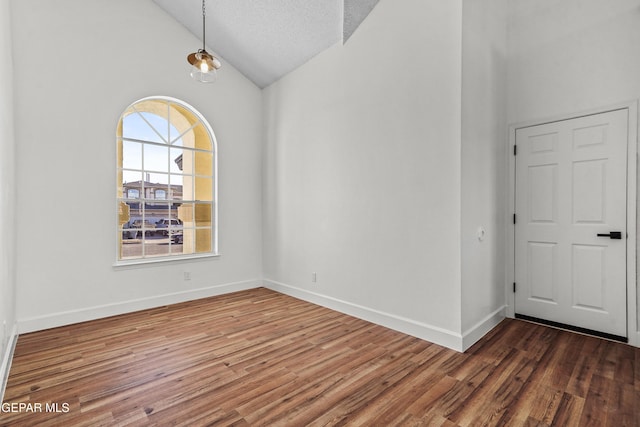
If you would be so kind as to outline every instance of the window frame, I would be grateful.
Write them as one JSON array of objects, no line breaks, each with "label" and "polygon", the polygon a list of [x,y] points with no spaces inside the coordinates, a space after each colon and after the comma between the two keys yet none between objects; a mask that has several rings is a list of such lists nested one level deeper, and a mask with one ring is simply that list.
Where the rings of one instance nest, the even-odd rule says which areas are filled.
[{"label": "window frame", "polygon": [[[116,156],[115,175],[116,179],[115,198],[115,225],[116,237],[114,267],[171,262],[214,257],[219,257],[218,239],[218,146],[215,134],[209,123],[201,113],[188,103],[176,98],[165,96],[149,96],[135,101],[126,107],[119,117],[116,128]],[[123,224],[120,224],[120,204],[128,200],[128,194],[121,192],[123,184],[123,173],[129,169],[124,167],[124,159],[121,163],[120,155],[124,156],[124,140],[135,141],[144,145],[159,145],[153,141],[137,140],[133,138],[126,138],[123,134],[123,120],[136,105],[151,101],[157,101],[167,104],[168,108],[172,103],[193,116],[198,121],[190,127],[194,129],[200,123],[206,132],[211,145],[210,150],[203,150],[197,147],[186,147],[189,152],[202,152],[211,154],[211,181],[211,201],[189,200],[185,203],[191,203],[196,208],[197,202],[211,204],[210,245],[210,252],[196,252],[195,245],[193,253],[172,255],[170,250],[167,255],[151,256],[145,256],[144,252],[137,258],[121,258],[123,237]],[[169,184],[165,199],[157,201],[170,203],[179,199],[174,199]],[[139,191],[139,203],[147,203],[156,201],[146,198],[142,187]],[[144,163],[140,169],[142,181],[148,173],[157,173],[146,169]],[[195,181],[198,176],[210,177],[208,174],[202,175],[193,170],[189,175]],[[167,121],[169,126],[175,126],[170,117],[161,117]],[[206,228],[198,228],[194,219],[193,232],[195,237],[197,229],[208,229]],[[146,112],[158,115],[146,109],[137,112],[141,113]],[[180,138],[187,132],[179,131]],[[171,148],[170,143],[160,144]],[[144,246],[145,239],[140,242]],[[171,170],[166,173],[171,176]]]}]

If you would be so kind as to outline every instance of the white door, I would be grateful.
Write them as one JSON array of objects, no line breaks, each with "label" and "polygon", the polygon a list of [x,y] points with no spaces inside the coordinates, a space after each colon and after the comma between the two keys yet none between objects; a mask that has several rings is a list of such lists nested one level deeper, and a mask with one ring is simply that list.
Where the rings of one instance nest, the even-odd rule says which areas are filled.
[{"label": "white door", "polygon": [[626,218],[628,109],[614,111],[517,129],[516,134],[516,173],[515,276],[516,284],[515,309],[516,315],[522,315],[621,337],[627,337],[626,288]]}]

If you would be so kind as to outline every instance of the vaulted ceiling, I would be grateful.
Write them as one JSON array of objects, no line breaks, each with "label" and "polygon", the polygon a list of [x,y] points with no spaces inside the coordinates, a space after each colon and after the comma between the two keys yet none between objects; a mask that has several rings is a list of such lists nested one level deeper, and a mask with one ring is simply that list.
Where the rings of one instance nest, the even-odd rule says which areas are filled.
[{"label": "vaulted ceiling", "polygon": [[[346,41],[380,0],[207,0],[206,5],[206,33],[207,49],[237,69],[258,86],[265,87],[339,41]],[[200,39],[202,38],[202,0],[153,0]],[[194,46],[194,51],[201,46]]]}]

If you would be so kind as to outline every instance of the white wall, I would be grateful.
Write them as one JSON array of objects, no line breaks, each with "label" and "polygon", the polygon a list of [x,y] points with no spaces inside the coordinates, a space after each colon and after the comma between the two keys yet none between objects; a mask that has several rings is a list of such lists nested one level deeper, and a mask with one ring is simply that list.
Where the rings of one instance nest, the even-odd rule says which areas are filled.
[{"label": "white wall", "polygon": [[[189,80],[185,58],[200,42],[149,0],[17,0],[12,2],[13,32],[8,31],[9,0],[1,0],[0,78],[2,226],[9,234],[17,228],[17,251],[10,238],[2,241],[1,316],[11,322],[13,283],[18,282],[17,315],[25,331],[258,285],[263,271],[266,285],[453,347],[465,347],[463,338],[496,319],[505,300],[500,274],[504,259],[505,189],[505,125],[602,107],[640,97],[640,24],[640,0],[621,0],[610,4],[595,0],[488,1],[382,0],[346,44],[332,47],[262,92],[226,63],[215,86],[202,86]],[[115,270],[112,266],[115,256],[115,127],[121,111],[134,100],[151,95],[175,96],[191,104],[208,118],[218,138],[220,153],[220,258]],[[12,109],[10,38],[15,44],[15,113]],[[35,51],[49,65],[45,73],[38,74],[28,49]],[[11,160],[14,154],[11,114],[15,114],[16,167]],[[488,232],[483,243],[475,238],[478,225]],[[508,42],[505,50],[505,3],[508,7]],[[16,224],[10,205],[17,196]],[[181,280],[184,270],[191,271],[191,282]],[[81,61],[87,51],[92,61]]]},{"label": "white wall", "polygon": [[509,30],[508,121],[513,124],[533,121],[595,110],[626,102],[640,99],[640,0],[619,0],[612,2],[597,0],[543,0],[539,1],[518,0],[509,2]]},{"label": "white wall", "polygon": [[[461,1],[417,0],[382,0],[344,46],[339,43],[263,91],[266,141],[264,155],[264,275],[268,286],[336,308],[454,347],[460,345],[460,262],[461,20]],[[311,283],[311,272],[317,272],[317,283]]]},{"label": "white wall", "polygon": [[[471,342],[483,335],[504,316],[505,299],[504,272],[506,218],[505,214],[507,183],[506,130],[507,24],[507,0],[463,0],[462,65],[462,221],[461,225],[462,253],[462,335],[471,335]],[[478,240],[478,228],[485,229],[484,240]]]},{"label": "white wall", "polygon": [[[216,85],[202,85],[190,80],[186,55],[199,47],[200,42],[150,0],[20,0],[12,2],[14,29],[16,79],[15,84],[16,114],[18,214],[17,221],[17,310],[22,332],[259,285],[261,274],[261,91],[228,64],[224,64]],[[131,102],[150,95],[166,95],[181,99],[199,110],[212,126],[219,144],[219,246],[221,254],[219,258],[115,269],[116,222],[115,213],[115,131],[120,114]],[[34,66],[35,58],[47,66],[42,71]],[[191,271],[191,281],[183,281],[184,270]]]},{"label": "white wall", "polygon": [[618,0],[611,2],[596,0],[509,0],[509,77],[508,82],[509,104],[509,123],[551,118],[555,116],[595,109],[635,99],[640,98],[640,57],[638,50],[640,39],[640,0]]},{"label": "white wall", "polygon": [[12,85],[13,81],[10,6],[9,0],[0,0],[0,237],[0,293],[0,401],[4,390],[2,385],[8,366],[8,353],[10,349],[15,322],[15,234],[14,230],[15,208],[15,146],[13,120],[13,92]]}]

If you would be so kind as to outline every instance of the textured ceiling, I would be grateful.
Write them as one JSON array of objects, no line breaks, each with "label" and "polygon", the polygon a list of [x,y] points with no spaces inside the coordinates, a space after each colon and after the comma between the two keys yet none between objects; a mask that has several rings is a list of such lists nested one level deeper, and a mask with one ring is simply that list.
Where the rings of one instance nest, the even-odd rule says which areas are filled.
[{"label": "textured ceiling", "polygon": [[353,34],[360,24],[377,4],[379,0],[343,0],[344,7],[343,18],[343,42],[346,42],[352,34]]},{"label": "textured ceiling", "polygon": [[[206,32],[207,50],[216,54],[241,72],[258,86],[263,88],[304,63],[320,52],[343,39],[343,15],[346,40],[379,0],[207,0],[206,5]],[[201,40],[202,34],[202,0],[153,0]],[[194,51],[202,45],[195,45]]]}]

